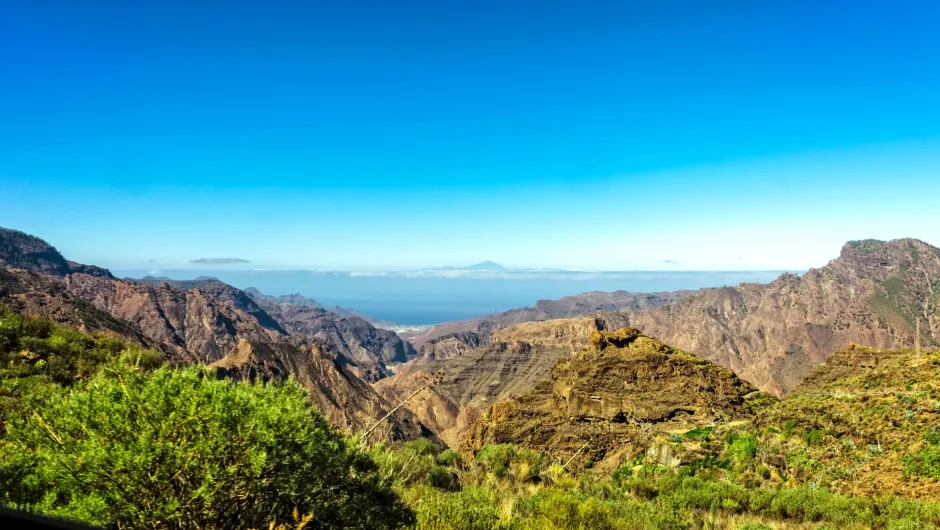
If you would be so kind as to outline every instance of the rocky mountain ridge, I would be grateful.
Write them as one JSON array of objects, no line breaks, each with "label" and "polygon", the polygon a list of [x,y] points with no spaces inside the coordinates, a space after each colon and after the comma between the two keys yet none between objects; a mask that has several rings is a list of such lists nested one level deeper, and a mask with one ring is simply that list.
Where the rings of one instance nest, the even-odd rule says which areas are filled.
[{"label": "rocky mountain ridge", "polygon": [[743,284],[733,287],[702,290],[666,306],[627,314],[629,324],[653,336],[729,368],[764,390],[780,395],[790,391],[832,352],[851,342],[887,349],[912,347],[917,343],[924,347],[936,346],[940,341],[940,249],[915,239],[901,239],[888,242],[867,240],[846,243],[838,257],[822,268],[812,269],[801,276],[784,274],[769,284]]},{"label": "rocky mountain ridge", "polygon": [[266,295],[261,292],[256,288],[252,287],[247,287],[244,292],[259,302],[266,302],[276,304],[283,304],[296,305],[314,308],[321,308],[328,312],[333,313],[342,317],[357,317],[362,319],[374,326],[383,329],[398,326],[395,322],[376,318],[363,314],[353,309],[345,308],[336,305],[327,307],[315,300],[298,293],[278,296]]},{"label": "rocky mountain ridge", "polygon": [[[276,378],[292,375],[305,385],[311,397],[337,425],[356,428],[383,416],[392,407],[351,371],[355,363],[336,350],[330,342],[288,330],[244,292],[214,279],[172,283],[162,280],[129,281],[117,279],[102,269],[70,263],[45,241],[11,230],[2,230],[0,234],[0,249],[4,249],[3,264],[15,264],[17,268],[0,268],[0,302],[23,314],[44,316],[89,331],[105,331],[164,352],[172,363],[220,363],[219,367],[242,376]],[[385,435],[413,439],[427,432],[418,420],[405,409],[394,414]]]},{"label": "rocky mountain ridge", "polygon": [[332,344],[334,349],[350,362],[352,370],[367,381],[374,382],[393,373],[391,367],[404,362],[415,356],[416,352],[410,343],[403,340],[391,331],[374,327],[363,319],[358,317],[344,317],[320,308],[281,303],[272,304],[262,300],[258,301],[271,316],[293,334],[317,338]]},{"label": "rocky mountain ridge", "polygon": [[691,294],[696,291],[681,290],[672,292],[640,293],[625,291],[604,292],[594,291],[564,297],[557,300],[539,300],[533,306],[515,309],[465,321],[447,322],[433,326],[419,333],[402,334],[419,349],[426,343],[447,334],[467,331],[482,334],[489,334],[498,329],[518,324],[548,320],[591,316],[599,312],[634,311],[666,305]]}]

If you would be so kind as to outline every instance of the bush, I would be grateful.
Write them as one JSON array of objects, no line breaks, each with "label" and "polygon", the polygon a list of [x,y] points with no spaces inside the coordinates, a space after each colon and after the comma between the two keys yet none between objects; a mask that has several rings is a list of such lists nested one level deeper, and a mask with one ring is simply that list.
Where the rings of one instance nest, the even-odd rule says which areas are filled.
[{"label": "bush", "polygon": [[707,439],[715,428],[711,426],[705,427],[700,427],[693,429],[689,431],[684,434],[684,438],[692,440],[697,439]]},{"label": "bush", "polygon": [[35,394],[46,392],[49,384],[63,386],[86,380],[93,375],[101,364],[115,359],[123,354],[143,369],[153,369],[163,364],[163,357],[159,352],[148,351],[103,334],[86,335],[75,329],[58,325],[45,318],[20,316],[0,305],[0,435],[7,415],[19,408],[29,408],[28,397]]},{"label": "bush", "polygon": [[812,429],[814,430],[807,431],[804,435],[804,440],[808,446],[816,446],[821,445],[826,434],[824,430]]},{"label": "bush", "polygon": [[940,480],[940,445],[931,445],[921,449],[914,453],[909,454],[902,458],[902,463],[904,470],[905,476],[921,476],[933,478],[935,480]]},{"label": "bush", "polygon": [[456,493],[445,493],[425,487],[419,486],[406,493],[406,498],[411,505],[416,505],[417,529],[440,530],[491,530],[496,528],[499,518],[498,510],[499,500],[494,490],[477,487],[468,487]]},{"label": "bush", "polygon": [[729,453],[733,459],[739,462],[746,462],[751,460],[756,456],[758,445],[757,439],[751,433],[737,433],[731,432],[728,436],[726,443],[727,448]]},{"label": "bush", "polygon": [[90,381],[41,396],[38,407],[10,415],[0,453],[0,499],[11,506],[93,524],[129,528],[208,528],[261,527],[272,521],[290,521],[295,510],[314,516],[305,528],[397,528],[412,521],[412,515],[377,475],[375,464],[310,408],[303,390],[296,383],[264,384],[232,383],[218,380],[205,368],[191,367],[177,371],[163,367],[148,374],[123,361],[106,364]]},{"label": "bush", "polygon": [[541,472],[547,463],[546,459],[542,453],[523,448],[510,444],[498,444],[483,447],[476,455],[474,462],[497,478],[509,478],[521,483],[537,480]]},{"label": "bush", "polygon": [[429,440],[421,438],[406,443],[401,449],[393,450],[380,446],[373,449],[371,455],[378,465],[380,470],[380,475],[402,486],[425,484],[443,490],[455,490],[459,488],[459,482],[456,471],[460,462],[458,454],[456,459],[453,451],[442,451],[441,447]]}]

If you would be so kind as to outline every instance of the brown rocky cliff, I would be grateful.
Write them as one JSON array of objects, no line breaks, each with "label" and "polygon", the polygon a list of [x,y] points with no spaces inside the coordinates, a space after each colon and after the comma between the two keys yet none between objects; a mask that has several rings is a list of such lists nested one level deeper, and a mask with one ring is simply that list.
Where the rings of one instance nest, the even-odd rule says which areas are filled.
[{"label": "brown rocky cliff", "polygon": [[375,383],[373,387],[390,401],[396,402],[406,397],[423,383],[425,377],[430,374],[443,373],[442,380],[421,394],[408,404],[408,408],[446,443],[455,449],[463,441],[469,429],[484,410],[494,403],[520,395],[532,389],[539,382],[549,378],[553,364],[560,358],[570,353],[570,349],[520,342],[497,342],[470,351],[459,356],[434,359],[420,357],[402,367],[400,373]]},{"label": "brown rocky cliff", "polygon": [[70,274],[63,280],[70,293],[88,301],[98,308],[137,326],[148,336],[159,342],[175,346],[179,351],[179,361],[212,363],[234,348],[239,338],[262,343],[288,334],[267,317],[273,326],[265,327],[255,315],[238,308],[236,304],[219,299],[200,289],[181,290],[164,283],[160,288],[134,282],[97,277],[84,274]]},{"label": "brown rocky cliff", "polygon": [[255,296],[255,300],[272,318],[292,334],[325,341],[332,345],[332,349],[351,362],[350,368],[360,377],[371,383],[392,374],[391,366],[404,362],[415,356],[416,352],[411,344],[403,340],[392,331],[376,328],[361,317],[344,317],[318,307],[288,303],[273,303],[266,298]]},{"label": "brown rocky cliff", "polygon": [[470,331],[463,331],[444,335],[428,342],[419,349],[416,358],[423,362],[428,361],[441,361],[463,356],[471,352],[476,349],[487,345],[489,341],[489,337]]},{"label": "brown rocky cliff", "polygon": [[667,306],[629,314],[629,324],[651,335],[727,367],[764,390],[781,395],[791,390],[832,352],[852,341],[880,348],[912,347],[919,320],[920,343],[925,347],[937,344],[940,337],[940,250],[917,240],[906,239],[887,242],[868,240],[847,243],[837,259],[820,269],[814,269],[801,276],[786,274],[769,284],[743,284],[732,288],[706,289]]},{"label": "brown rocky cliff", "polygon": [[[281,342],[270,344],[253,344],[241,338],[229,354],[210,365],[218,370],[220,377],[238,380],[280,380],[291,377],[308,390],[310,398],[335,426],[354,433],[362,432],[391,410],[392,405],[375,393],[369,385],[348,371],[346,367],[316,344]],[[375,440],[402,440],[433,436],[409,410],[401,409],[375,431]]]},{"label": "brown rocky cliff", "polygon": [[552,368],[560,358],[587,345],[595,332],[620,326],[625,320],[620,313],[598,312],[597,316],[521,323],[486,334],[460,332],[433,339],[423,346],[416,358],[400,367],[398,374],[373,384],[377,391],[392,402],[404,399],[421,383],[414,375],[443,373],[443,380],[411,401],[407,407],[451,447],[459,447],[472,425],[486,409],[494,403],[524,394],[550,377]]},{"label": "brown rocky cliff", "polygon": [[172,356],[178,349],[148,336],[137,326],[98,308],[86,300],[70,293],[62,279],[57,277],[22,269],[0,269],[0,302],[8,306],[19,314],[41,316],[51,319],[60,324],[74,327],[87,333],[100,332],[112,334],[151,349],[156,349]]},{"label": "brown rocky cliff", "polygon": [[492,334],[492,340],[496,342],[526,342],[530,344],[549,346],[567,349],[574,352],[589,344],[592,334],[597,331],[616,329],[623,327],[627,320],[622,314],[613,312],[596,312],[596,316],[575,318],[558,319],[517,324],[497,330]]}]

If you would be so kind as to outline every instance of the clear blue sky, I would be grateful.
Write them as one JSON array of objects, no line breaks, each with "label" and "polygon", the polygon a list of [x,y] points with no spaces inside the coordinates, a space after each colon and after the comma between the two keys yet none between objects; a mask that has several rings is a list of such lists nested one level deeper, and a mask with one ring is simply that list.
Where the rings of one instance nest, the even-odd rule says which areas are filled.
[{"label": "clear blue sky", "polygon": [[300,1],[0,0],[0,225],[32,232],[49,240],[72,259],[116,268],[181,266],[203,257],[238,257],[258,267],[408,268],[495,260],[509,266],[596,269],[776,269],[821,266],[850,238],[915,236],[940,245],[940,1],[933,1],[620,1],[600,2]]}]

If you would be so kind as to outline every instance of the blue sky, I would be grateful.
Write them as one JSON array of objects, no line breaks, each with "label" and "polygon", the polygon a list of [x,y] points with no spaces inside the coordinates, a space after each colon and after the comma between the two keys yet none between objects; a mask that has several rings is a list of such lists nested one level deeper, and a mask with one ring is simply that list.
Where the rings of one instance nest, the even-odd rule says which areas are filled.
[{"label": "blue sky", "polygon": [[914,236],[940,245],[940,2],[918,2],[690,2],[498,2],[216,1],[0,0],[0,223],[45,237],[70,258],[115,268],[174,268],[206,256],[250,259],[249,267],[410,268],[494,260],[511,267],[606,269],[793,269],[824,265],[848,239]]}]

